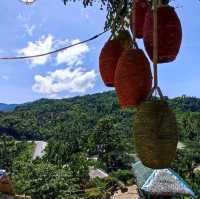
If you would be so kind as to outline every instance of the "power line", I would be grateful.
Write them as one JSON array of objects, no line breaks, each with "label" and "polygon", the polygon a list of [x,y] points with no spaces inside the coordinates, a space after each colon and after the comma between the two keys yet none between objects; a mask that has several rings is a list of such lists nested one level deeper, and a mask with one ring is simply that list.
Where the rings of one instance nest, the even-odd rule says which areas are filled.
[{"label": "power line", "polygon": [[52,51],[40,54],[25,56],[12,56],[4,57],[0,57],[0,60],[11,60],[26,59],[35,58],[45,56],[52,54],[59,53],[57,52],[63,51],[70,48],[81,44],[86,43],[95,39],[96,39],[105,33],[109,31],[110,30],[106,30],[90,38],[80,42],[67,46],[66,46],[62,48],[57,49]]}]

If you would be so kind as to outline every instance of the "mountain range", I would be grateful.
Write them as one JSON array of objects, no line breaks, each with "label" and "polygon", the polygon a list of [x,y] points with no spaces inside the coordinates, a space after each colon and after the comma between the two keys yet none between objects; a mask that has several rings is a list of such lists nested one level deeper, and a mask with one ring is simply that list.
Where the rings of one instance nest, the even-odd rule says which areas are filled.
[{"label": "mountain range", "polygon": [[14,110],[18,105],[16,104],[10,104],[0,103],[0,111],[5,112],[9,112]]},{"label": "mountain range", "polygon": [[[18,139],[27,139],[46,140],[55,135],[56,132],[66,132],[66,134],[73,133],[76,131],[83,136],[84,132],[90,134],[98,122],[100,120],[107,117],[111,117],[115,119],[116,123],[123,127],[125,132],[129,132],[130,134],[133,124],[133,120],[135,109],[131,110],[124,110],[120,108],[116,95],[114,91],[99,93],[65,99],[43,99],[19,105],[13,104],[8,105],[6,104],[0,104],[0,133],[11,135]],[[180,123],[181,128],[185,129],[184,131],[191,133],[192,129],[198,129],[200,116],[200,98],[182,96],[171,99],[166,98],[169,104],[176,113],[178,122]],[[198,132],[196,130],[193,134]]]}]

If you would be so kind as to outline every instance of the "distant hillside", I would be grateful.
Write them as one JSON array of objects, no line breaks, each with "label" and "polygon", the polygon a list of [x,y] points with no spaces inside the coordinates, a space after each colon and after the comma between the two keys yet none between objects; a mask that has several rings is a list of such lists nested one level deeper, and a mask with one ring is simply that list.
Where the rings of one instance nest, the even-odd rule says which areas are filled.
[{"label": "distant hillside", "polygon": [[5,112],[12,111],[19,105],[15,104],[8,104],[0,103],[0,111],[1,111]]},{"label": "distant hillside", "polygon": [[188,112],[200,112],[200,99],[195,97],[188,97],[184,95],[181,97],[177,97],[173,99],[169,100],[169,102],[172,108],[177,111]]},{"label": "distant hillside", "polygon": [[[43,99],[17,107],[13,112],[0,113],[0,133],[3,133],[11,135],[19,139],[43,139],[45,140],[49,138],[57,132],[62,131],[68,131],[65,133],[74,132],[74,127],[79,128],[79,134],[83,134],[93,129],[99,119],[109,115],[114,117],[119,124],[119,125],[123,125],[124,132],[130,133],[133,123],[132,118],[134,111],[127,110],[125,111],[120,109],[115,93],[116,92],[108,92],[65,99],[58,100],[52,99]],[[199,128],[198,122],[200,117],[200,99],[192,97],[187,97],[183,96],[172,99],[168,102],[177,114],[180,125],[183,132],[190,131],[192,135],[198,133],[196,129]]]},{"label": "distant hillside", "polygon": [[77,97],[66,99],[57,100],[53,99],[43,99],[17,107],[13,112],[0,113],[0,133],[5,133],[21,139],[47,139],[53,135],[63,126],[67,126],[70,131],[75,126],[80,125],[81,131],[85,131],[94,127],[99,119],[109,114],[110,115],[119,113],[119,108],[117,100],[114,92],[108,92],[106,93],[96,94],[92,95],[88,95],[81,97]]}]

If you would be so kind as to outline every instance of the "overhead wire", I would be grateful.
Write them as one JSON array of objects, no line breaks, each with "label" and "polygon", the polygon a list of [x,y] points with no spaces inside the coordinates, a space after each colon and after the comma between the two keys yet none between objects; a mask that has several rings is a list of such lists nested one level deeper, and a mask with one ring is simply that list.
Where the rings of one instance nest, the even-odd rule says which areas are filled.
[{"label": "overhead wire", "polygon": [[52,54],[56,54],[57,53],[73,47],[81,44],[86,43],[98,38],[99,37],[109,31],[109,30],[110,29],[106,30],[90,38],[79,42],[71,45],[60,48],[49,52],[33,55],[21,56],[10,56],[0,57],[0,60],[16,60],[25,59],[29,59],[45,56]]}]

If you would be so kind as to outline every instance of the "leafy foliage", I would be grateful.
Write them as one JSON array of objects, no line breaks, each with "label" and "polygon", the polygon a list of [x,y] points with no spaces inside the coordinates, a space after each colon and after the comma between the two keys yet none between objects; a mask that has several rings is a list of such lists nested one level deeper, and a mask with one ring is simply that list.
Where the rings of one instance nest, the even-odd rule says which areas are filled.
[{"label": "leafy foliage", "polygon": [[[93,139],[90,135],[94,133],[94,128],[100,120],[106,117],[114,117],[116,128],[123,130],[125,136],[130,137],[132,133],[131,129],[133,128],[132,115],[134,115],[134,111],[128,110],[120,110],[116,97],[114,92],[108,92],[106,93],[89,95],[82,97],[77,97],[69,99],[56,100],[44,99],[17,107],[13,112],[7,113],[0,113],[0,134],[5,134],[10,135],[18,139],[49,140],[63,140],[63,147],[69,143],[73,142],[71,151],[77,152],[78,151],[85,151],[92,147],[93,143]],[[168,100],[169,103],[176,113],[182,134],[181,135],[181,139],[185,139],[196,140],[199,134],[199,124],[198,126],[200,107],[200,99],[192,97],[183,96]],[[67,157],[67,153],[62,155]]]},{"label": "leafy foliage", "polygon": [[[132,6],[132,0],[101,0],[97,2],[99,3],[100,4],[100,8],[101,10],[106,9],[107,13],[105,25],[105,30],[112,29],[113,32],[117,32],[123,27],[127,28],[128,26],[129,28],[129,22],[128,17],[129,17]],[[83,0],[82,2],[84,6],[84,7],[93,6],[94,3],[96,3],[96,1],[92,0]],[[65,5],[69,2],[71,2],[71,0],[64,0],[62,1],[66,4]],[[76,0],[74,0],[75,3]]]},{"label": "leafy foliage", "polygon": [[[134,150],[132,138],[134,110],[121,110],[119,106],[114,92],[106,92],[108,93],[97,94],[60,100],[50,100],[44,99],[17,107],[13,112],[7,113],[0,113],[0,128],[2,136],[0,136],[0,167],[5,168],[11,172],[14,185],[17,193],[30,195],[34,198],[80,198],[80,193],[82,198],[102,197],[109,198],[111,193],[113,193],[117,186],[117,179],[122,181],[126,184],[134,183],[133,178],[129,170],[131,161],[130,156],[134,155]],[[194,189],[198,193],[200,189],[200,178],[199,172],[194,172],[194,170],[200,163],[199,137],[200,133],[199,121],[200,117],[200,99],[183,96],[183,97],[172,99],[168,99],[169,103],[176,113],[180,131],[180,136],[181,140],[185,146],[185,150],[179,150],[175,161],[173,167]],[[11,135],[20,140],[39,139],[43,139],[48,141],[48,146],[46,150],[46,156],[42,159],[31,162],[31,158],[34,144],[14,140]],[[114,179],[106,181],[98,179],[88,185],[89,175],[88,177],[89,166],[96,165],[113,175]],[[98,157],[98,161],[92,160],[87,159],[94,156]]]},{"label": "leafy foliage", "polygon": [[1,132],[12,136],[18,139],[44,139],[46,140],[56,135],[59,136],[62,136],[58,134],[61,132],[63,137],[70,138],[70,132],[74,134],[80,134],[81,138],[86,136],[82,134],[86,132],[91,129],[96,125],[97,121],[105,115],[115,115],[116,111],[121,117],[125,114],[122,112],[119,113],[119,107],[114,92],[108,92],[110,93],[101,94],[89,95],[82,97],[77,97],[69,99],[58,100],[54,100],[42,99],[33,103],[27,104],[23,106],[17,108],[11,113],[0,113],[0,128]]},{"label": "leafy foliage", "polygon": [[57,166],[51,164],[37,163],[30,169],[32,169],[31,174],[29,180],[29,185],[27,193],[31,195],[33,199],[41,198],[52,199],[72,198],[76,198],[73,193],[75,193],[80,189],[77,180],[69,170],[60,168]]},{"label": "leafy foliage", "polygon": [[12,137],[3,135],[1,136],[0,137],[0,168],[4,168],[5,169],[8,171],[12,171],[13,158],[14,160],[16,156],[20,155],[27,146],[27,143],[23,142],[16,142]]},{"label": "leafy foliage", "polygon": [[[112,33],[115,34],[119,32],[122,28],[129,28],[129,20],[131,13],[132,7],[135,1],[136,0],[98,0],[100,1],[92,0],[83,0],[82,3],[85,8],[89,6],[93,6],[95,2],[96,3],[99,3],[100,9],[100,10],[104,10],[105,9],[107,13],[106,16],[105,26],[104,29],[107,30],[111,29]],[[63,0],[64,4],[66,5],[71,2],[76,2],[79,0]],[[159,1],[163,4],[169,4],[170,0],[161,0]],[[149,0],[149,3],[152,4],[152,0]]]},{"label": "leafy foliage", "polygon": [[99,179],[98,177],[91,180],[87,185],[86,183],[85,192],[85,198],[88,199],[98,199],[96,198],[107,199],[111,197],[113,191],[115,190],[118,185],[117,184],[117,180],[115,178],[109,177],[108,177],[104,179]]},{"label": "leafy foliage", "polygon": [[95,151],[98,156],[100,160],[106,164],[105,166],[107,170],[111,171],[115,168],[125,167],[125,163],[129,162],[128,161],[128,158],[127,153],[131,151],[132,144],[129,140],[127,135],[122,128],[118,122],[117,124],[114,118],[115,117],[111,117],[107,116],[99,121],[96,126],[94,130],[94,141]]},{"label": "leafy foliage", "polygon": [[[24,194],[29,195],[34,199],[42,198],[55,199],[60,199],[65,198],[74,199],[79,198],[78,195],[80,189],[80,185],[79,180],[83,176],[75,175],[74,176],[73,169],[69,168],[70,167],[63,168],[58,165],[53,164],[49,163],[44,160],[36,160],[32,163],[31,161],[33,149],[33,144],[27,146],[24,152],[14,159],[12,167],[12,181],[14,185],[15,191],[20,194]],[[81,166],[79,169],[80,170]]]},{"label": "leafy foliage", "polygon": [[128,184],[128,182],[131,182],[129,181],[134,179],[133,173],[129,170],[122,169],[124,170],[120,169],[116,170],[118,171],[113,171],[111,174],[112,176],[118,179],[123,182],[123,183]]},{"label": "leafy foliage", "polygon": [[[177,153],[177,157],[173,164],[173,167],[178,174],[185,179],[192,188],[198,197],[200,196],[200,171],[195,172],[195,168],[200,165],[200,152],[198,151],[196,151],[196,145],[192,143],[188,147],[186,144],[186,149],[184,150],[178,150]],[[199,146],[199,143],[198,144]]]}]

